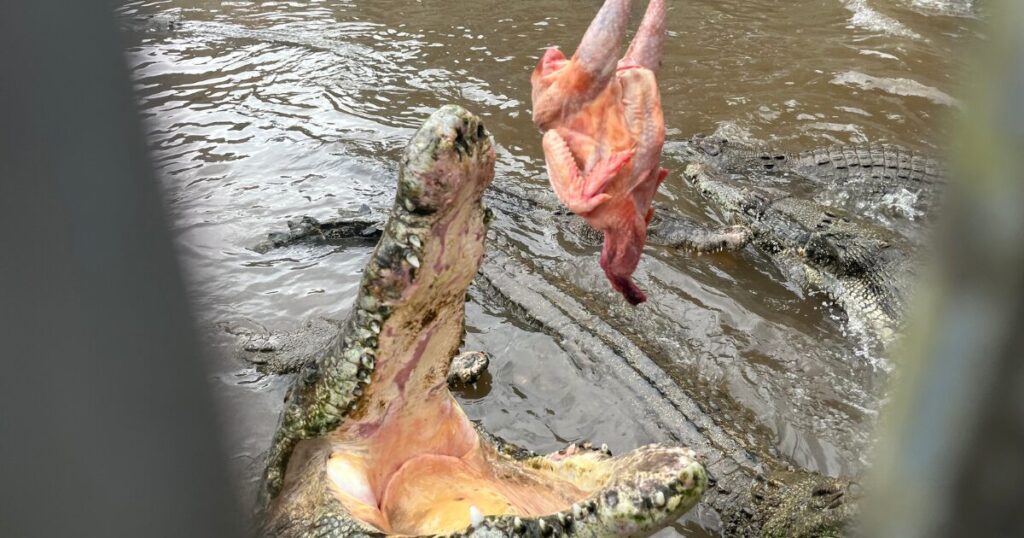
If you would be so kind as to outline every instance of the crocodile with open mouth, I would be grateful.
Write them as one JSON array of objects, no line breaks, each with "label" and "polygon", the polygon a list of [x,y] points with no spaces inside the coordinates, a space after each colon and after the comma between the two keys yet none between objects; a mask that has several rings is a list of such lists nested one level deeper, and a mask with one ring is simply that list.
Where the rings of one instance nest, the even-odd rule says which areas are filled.
[{"label": "crocodile with open mouth", "polygon": [[448,367],[463,339],[465,294],[484,256],[484,241],[489,213],[480,201],[492,178],[495,156],[492,139],[476,116],[457,106],[445,106],[433,114],[410,140],[402,165],[394,207],[364,273],[354,308],[327,353],[302,368],[289,392],[268,458],[264,493],[268,502],[266,532],[274,536],[437,535],[521,536],[563,534],[613,536],[647,534],[669,523],[696,504],[707,484],[706,472],[691,449],[653,444],[614,458],[607,451],[574,445],[548,456],[538,456],[479,430],[469,421],[447,388]]}]

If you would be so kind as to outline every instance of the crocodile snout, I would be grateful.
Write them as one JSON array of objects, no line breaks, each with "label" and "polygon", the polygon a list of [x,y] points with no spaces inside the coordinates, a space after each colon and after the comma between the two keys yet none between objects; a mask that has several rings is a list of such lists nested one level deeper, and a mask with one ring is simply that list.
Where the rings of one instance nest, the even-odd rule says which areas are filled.
[{"label": "crocodile snout", "polygon": [[490,181],[495,160],[495,153],[493,139],[478,117],[461,107],[448,104],[435,112],[416,133],[408,147],[403,163],[399,187],[399,201],[407,210],[422,214],[428,214],[451,206],[463,196],[475,197],[485,189]]}]

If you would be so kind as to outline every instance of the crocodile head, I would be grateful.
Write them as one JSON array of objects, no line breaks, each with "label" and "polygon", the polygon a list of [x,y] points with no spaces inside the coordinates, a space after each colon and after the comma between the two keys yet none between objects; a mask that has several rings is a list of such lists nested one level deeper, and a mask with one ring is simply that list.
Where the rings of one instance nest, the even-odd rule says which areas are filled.
[{"label": "crocodile head", "polygon": [[688,448],[648,446],[617,458],[605,451],[574,447],[543,457],[513,446],[474,427],[446,387],[448,367],[463,341],[465,294],[483,258],[488,214],[480,198],[494,175],[495,145],[479,119],[462,108],[447,105],[432,115],[413,137],[403,159],[394,209],[365,271],[356,302],[335,346],[314,365],[301,372],[289,395],[271,450],[266,476],[268,533],[281,536],[420,535],[462,533],[494,536],[541,535],[581,532],[587,535],[633,535],[652,531],[674,520],[696,503],[707,484],[705,471]]},{"label": "crocodile head", "polygon": [[683,175],[711,202],[719,209],[726,212],[735,213],[742,217],[756,218],[764,211],[772,199],[782,196],[777,192],[767,187],[753,185],[747,177],[736,174],[728,174],[713,164],[706,162],[693,162],[686,167]]},{"label": "crocodile head", "polygon": [[861,486],[855,481],[844,478],[829,477],[803,471],[778,471],[754,479],[750,492],[734,507],[723,513],[724,533],[729,536],[757,536],[806,538],[838,537],[855,534],[854,524],[859,512]]},{"label": "crocodile head", "polygon": [[755,244],[763,247],[802,284],[822,290],[844,310],[853,327],[863,329],[885,345],[895,338],[914,269],[910,248],[891,231],[865,218],[788,192],[741,174],[729,174],[707,161],[687,165],[684,175],[711,203],[744,226]]}]

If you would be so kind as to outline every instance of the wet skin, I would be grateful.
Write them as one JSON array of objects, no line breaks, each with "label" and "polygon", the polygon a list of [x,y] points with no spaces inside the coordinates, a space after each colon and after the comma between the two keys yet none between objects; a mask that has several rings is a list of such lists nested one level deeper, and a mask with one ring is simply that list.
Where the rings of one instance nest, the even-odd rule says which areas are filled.
[{"label": "wet skin", "polygon": [[620,60],[618,56],[630,14],[630,0],[607,0],[588,29],[574,55],[569,59],[557,48],[548,49],[531,76],[534,123],[544,132],[543,145],[550,182],[559,199],[571,210],[605,235],[600,264],[611,284],[630,303],[636,305],[647,299],[632,279],[646,240],[646,229],[653,215],[652,198],[668,172],[658,166],[666,132],[655,75],[661,61],[665,31],[665,0],[652,0],[630,48]]},{"label": "wet skin", "polygon": [[478,118],[458,107],[446,106],[434,114],[414,136],[404,157],[394,208],[365,271],[356,302],[334,345],[324,356],[301,371],[287,397],[282,419],[271,448],[265,482],[268,507],[266,534],[282,536],[425,535],[457,533],[502,536],[581,534],[589,536],[641,536],[665,526],[697,503],[707,484],[706,472],[690,449],[652,444],[619,457],[582,445],[541,457],[489,435],[472,425],[447,388],[448,369],[463,340],[465,294],[484,256],[487,214],[480,200],[494,173],[494,143]]}]

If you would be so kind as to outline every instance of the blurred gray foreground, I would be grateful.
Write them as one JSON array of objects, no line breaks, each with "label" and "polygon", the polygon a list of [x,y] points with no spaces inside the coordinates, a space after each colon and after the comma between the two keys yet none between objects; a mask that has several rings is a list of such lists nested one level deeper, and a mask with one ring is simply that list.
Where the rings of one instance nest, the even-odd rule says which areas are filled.
[{"label": "blurred gray foreground", "polygon": [[239,536],[240,522],[228,479],[213,402],[172,246],[161,198],[145,149],[111,4],[84,1],[4,0],[0,5],[0,225],[4,240],[0,263],[0,336],[0,536],[7,538],[34,536],[172,537]]},{"label": "blurred gray foreground", "polygon": [[930,277],[924,282],[904,353],[896,355],[897,371],[893,401],[883,410],[885,426],[873,469],[874,487],[868,490],[864,535],[885,537],[1024,536],[1024,1],[1008,0],[992,5],[990,41],[972,57],[980,77],[969,81],[968,105],[955,141],[955,184],[951,186],[936,243],[937,251]]},{"label": "blurred gray foreground", "polygon": [[[2,362],[0,373],[0,536],[238,536],[242,527],[227,479],[215,413],[157,187],[146,154],[110,5],[79,1],[5,0],[0,7],[0,219],[5,249],[0,257]],[[962,133],[959,180],[951,195],[937,261],[901,370],[885,437],[879,452],[864,530],[869,536],[1022,536],[1024,524],[1024,218],[1024,6],[1015,0],[993,7],[993,40],[978,58],[984,75]]]}]

